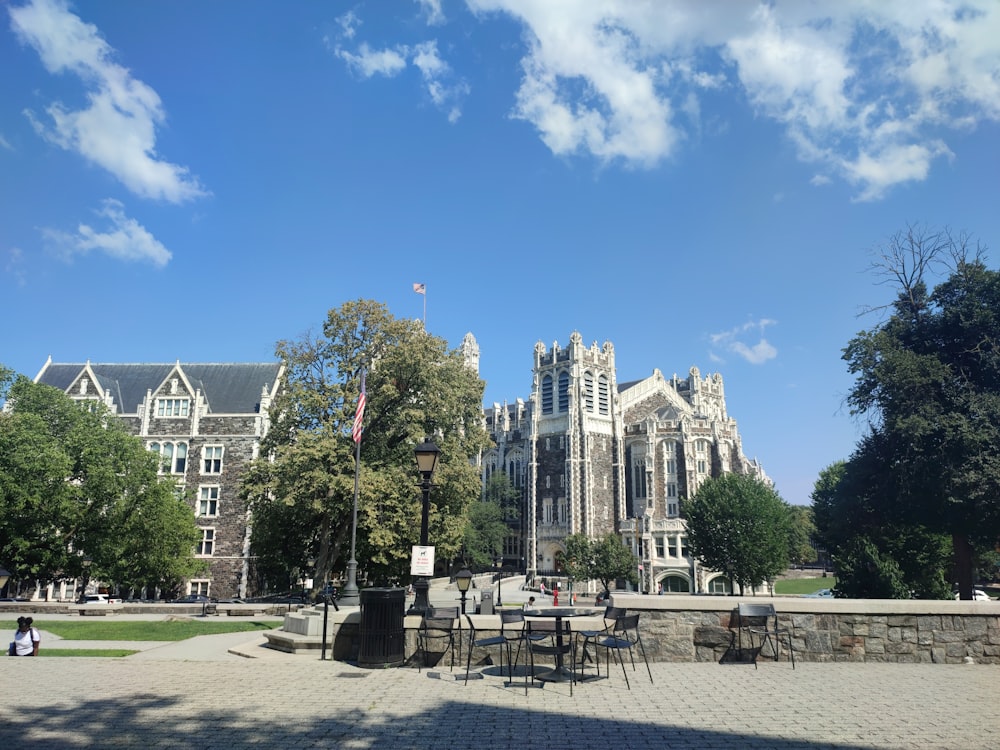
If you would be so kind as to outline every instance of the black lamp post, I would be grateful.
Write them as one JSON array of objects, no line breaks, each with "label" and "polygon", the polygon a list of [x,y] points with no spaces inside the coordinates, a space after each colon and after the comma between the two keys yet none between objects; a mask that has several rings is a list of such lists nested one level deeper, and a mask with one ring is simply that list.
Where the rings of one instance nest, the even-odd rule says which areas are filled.
[{"label": "black lamp post", "polygon": [[498,585],[497,605],[498,607],[502,606],[502,590],[503,568],[503,557],[499,555],[494,559],[497,567]]},{"label": "black lamp post", "polygon": [[466,597],[471,585],[473,576],[472,572],[468,568],[464,568],[456,574],[456,584],[459,590],[461,599],[461,612],[464,616],[466,612]]},{"label": "black lamp post", "polygon": [[[428,531],[429,501],[430,491],[432,487],[431,480],[441,450],[429,438],[425,438],[424,442],[415,448],[414,452],[421,479],[419,486],[422,492],[422,507],[420,545],[424,547],[428,546]],[[423,616],[426,612],[429,606],[428,596],[429,580],[428,576],[420,576],[414,583],[415,599],[408,613]]]}]

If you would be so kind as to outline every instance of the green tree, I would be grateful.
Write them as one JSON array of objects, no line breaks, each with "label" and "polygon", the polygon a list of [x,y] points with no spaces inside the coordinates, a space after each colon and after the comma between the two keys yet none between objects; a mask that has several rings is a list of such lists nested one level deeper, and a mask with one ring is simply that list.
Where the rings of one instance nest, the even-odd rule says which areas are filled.
[{"label": "green tree", "polygon": [[[847,400],[853,414],[868,420],[869,432],[850,461],[877,466],[877,471],[858,472],[879,487],[863,489],[869,505],[899,527],[940,530],[950,536],[954,563],[953,570],[963,598],[971,598],[977,553],[991,548],[1000,534],[1000,462],[996,450],[1000,427],[1000,273],[987,269],[979,248],[972,249],[968,237],[912,228],[895,236],[879,252],[875,266],[896,288],[896,297],[884,322],[855,336],[844,350],[844,358],[856,380]],[[943,268],[949,276],[929,293],[927,276]]]},{"label": "green tree", "polygon": [[[838,589],[843,595],[857,596],[863,591],[877,591],[883,599],[894,591],[906,598],[950,598],[950,587],[946,576],[950,560],[947,536],[923,526],[904,522],[887,500],[888,492],[879,436],[869,435],[848,462],[836,462],[822,471],[812,494],[818,541],[830,553],[841,579],[843,569],[849,569],[852,581],[847,587],[838,585]],[[887,567],[891,563],[891,575],[899,577],[901,585],[886,587]],[[875,580],[867,583],[862,580],[868,574]]]},{"label": "green tree", "polygon": [[566,550],[563,556],[563,571],[575,581],[599,580],[606,591],[610,589],[612,582],[622,578],[634,584],[638,583],[638,560],[617,534],[610,533],[593,540],[582,534],[570,535],[564,542]]},{"label": "green tree", "polygon": [[755,587],[774,578],[788,567],[789,542],[791,531],[790,509],[770,484],[748,475],[729,473],[706,481],[685,505],[688,541],[692,554],[710,568],[724,573],[734,585]]},{"label": "green tree", "polygon": [[812,542],[815,532],[812,509],[808,506],[790,505],[789,562],[794,565],[800,565],[816,561],[818,557]]},{"label": "green tree", "polygon": [[9,376],[1,380],[7,384],[5,412],[0,413],[0,557],[20,578],[40,581],[42,585],[81,576],[84,556],[93,560],[88,574],[130,589],[146,585],[170,587],[200,568],[192,554],[198,535],[192,511],[177,495],[173,481],[158,476],[157,457],[146,450],[141,440],[129,434],[119,420],[102,405],[91,401],[75,401],[56,389]]},{"label": "green tree", "polygon": [[464,562],[476,569],[482,570],[490,567],[503,550],[504,541],[508,533],[508,527],[504,520],[501,505],[488,501],[476,501],[470,506],[463,544]]},{"label": "green tree", "polygon": [[481,417],[483,382],[443,340],[425,332],[419,322],[394,318],[383,304],[359,299],[329,311],[321,334],[278,343],[276,352],[286,367],[283,387],[272,407],[273,422],[260,453],[245,476],[242,490],[253,515],[252,543],[259,577],[277,586],[293,570],[305,570],[309,560],[315,558],[315,577],[324,580],[331,571],[343,569],[349,555],[355,472],[355,446],[351,434],[363,367],[367,369],[367,404],[360,453],[357,552],[359,567],[371,581],[392,581],[407,575],[411,546],[419,541],[421,506],[413,448],[429,434],[442,450],[430,498],[429,535],[439,560],[453,557],[460,548],[470,503],[481,494],[478,471],[470,462],[488,443]]},{"label": "green tree", "polygon": [[878,546],[864,536],[855,536],[837,558],[838,581],[837,592],[841,596],[853,598],[881,598],[894,599],[909,598],[909,590],[903,572],[893,557],[883,554]]}]

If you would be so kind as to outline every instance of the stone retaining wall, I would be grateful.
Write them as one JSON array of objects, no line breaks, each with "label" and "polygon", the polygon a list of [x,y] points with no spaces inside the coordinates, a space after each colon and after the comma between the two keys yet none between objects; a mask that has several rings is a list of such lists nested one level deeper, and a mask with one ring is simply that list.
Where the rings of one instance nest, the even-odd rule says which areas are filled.
[{"label": "stone retaining wall", "polygon": [[[874,662],[956,663],[968,662],[1000,664],[1000,602],[865,600],[751,597],[629,596],[623,603],[629,611],[641,613],[640,628],[650,661],[720,661],[734,644],[737,633],[736,605],[740,601],[773,602],[779,614],[779,623],[791,629],[796,661],[828,662],[839,661]],[[357,655],[358,611],[331,614],[329,645],[336,643],[335,658],[350,659]],[[322,638],[314,634],[297,636],[290,632],[280,636],[283,650],[318,648]],[[417,617],[406,617],[406,655],[412,657],[416,648]],[[490,634],[489,616],[476,616],[479,638]],[[488,655],[477,651],[473,656],[474,664]],[[782,649],[781,660],[788,660],[787,649]],[[301,612],[295,621],[309,617]],[[496,662],[496,648],[489,651]],[[500,617],[493,617],[498,629]]]}]

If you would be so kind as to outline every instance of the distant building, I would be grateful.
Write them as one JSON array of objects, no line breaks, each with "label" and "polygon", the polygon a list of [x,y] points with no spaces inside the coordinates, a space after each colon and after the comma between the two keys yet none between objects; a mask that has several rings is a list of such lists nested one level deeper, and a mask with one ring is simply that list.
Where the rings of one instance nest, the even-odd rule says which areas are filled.
[{"label": "distant building", "polygon": [[258,453],[260,441],[269,427],[268,410],[284,373],[281,363],[173,364],[128,364],[54,363],[49,359],[34,380],[60,389],[72,398],[99,400],[121,419],[130,432],[143,439],[148,449],[161,455],[164,473],[172,475],[188,496],[202,536],[194,552],[208,562],[208,574],[186,582],[187,592],[225,597],[246,596],[250,569],[249,528],[245,507],[238,494],[243,471]]},{"label": "distant building", "polygon": [[686,378],[665,378],[658,369],[645,380],[617,384],[614,345],[584,347],[580,333],[572,333],[568,348],[535,344],[531,398],[486,408],[486,426],[496,446],[483,456],[482,475],[484,486],[494,472],[503,472],[524,497],[522,519],[513,525],[504,550],[504,563],[541,575],[561,575],[565,537],[581,532],[593,538],[615,531],[636,554],[641,566],[641,590],[648,592],[729,591],[729,582],[713,571],[702,570],[688,552],[685,525],[679,514],[681,499],[692,496],[704,480],[732,471],[768,479],[760,464],[745,457],[736,421],[727,414],[722,375],[702,376],[694,366]]}]

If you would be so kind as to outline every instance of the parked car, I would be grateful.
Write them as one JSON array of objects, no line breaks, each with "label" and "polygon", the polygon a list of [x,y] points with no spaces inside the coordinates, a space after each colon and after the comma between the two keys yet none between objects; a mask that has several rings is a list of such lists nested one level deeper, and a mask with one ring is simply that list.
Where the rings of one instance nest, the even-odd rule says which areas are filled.
[{"label": "parked car", "polygon": [[[991,597],[982,589],[974,589],[973,594],[973,601],[992,601]],[[956,592],[954,595],[954,599],[959,600],[961,597],[960,593]]]},{"label": "parked car", "polygon": [[832,589],[828,588],[824,588],[809,594],[804,595],[805,597],[810,598],[833,598],[835,595]]},{"label": "parked car", "polygon": [[172,603],[182,604],[197,603],[215,603],[217,600],[201,594],[189,594],[172,601]]},{"label": "parked car", "polygon": [[92,594],[82,597],[79,601],[80,604],[92,604],[97,605],[106,604],[110,605],[115,604],[122,604],[123,600],[119,598],[114,598],[104,594]]}]

